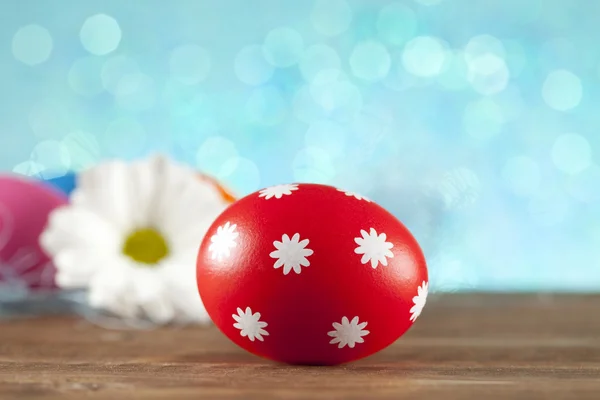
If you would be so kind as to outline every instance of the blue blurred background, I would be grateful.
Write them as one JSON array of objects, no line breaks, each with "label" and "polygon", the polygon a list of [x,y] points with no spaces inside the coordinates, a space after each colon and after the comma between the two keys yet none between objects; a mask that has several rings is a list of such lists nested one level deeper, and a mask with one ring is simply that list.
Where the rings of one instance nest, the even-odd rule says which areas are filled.
[{"label": "blue blurred background", "polygon": [[600,144],[600,89],[599,2],[583,0],[422,0],[390,1],[322,0],[316,1],[234,0],[136,1],[14,0],[0,2],[0,169],[48,179],[79,171],[108,158],[134,159],[161,151],[223,180],[241,195],[279,182],[304,181],[333,184],[366,194],[396,214],[415,233],[428,255],[433,290],[529,290],[600,291],[600,170],[596,160]]}]

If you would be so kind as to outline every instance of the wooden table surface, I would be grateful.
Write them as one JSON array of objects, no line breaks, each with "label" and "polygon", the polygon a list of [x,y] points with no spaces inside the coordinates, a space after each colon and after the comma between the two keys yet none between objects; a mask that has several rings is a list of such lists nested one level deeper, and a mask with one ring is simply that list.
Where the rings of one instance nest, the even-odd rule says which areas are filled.
[{"label": "wooden table surface", "polygon": [[279,365],[257,358],[235,347],[214,328],[164,328],[147,331],[108,330],[74,317],[52,316],[0,322],[0,399],[150,399],[417,399],[421,400],[434,399],[600,399],[600,296],[538,295],[445,295],[431,298],[420,318],[412,329],[392,346],[378,354],[355,363],[337,367],[299,367]]}]

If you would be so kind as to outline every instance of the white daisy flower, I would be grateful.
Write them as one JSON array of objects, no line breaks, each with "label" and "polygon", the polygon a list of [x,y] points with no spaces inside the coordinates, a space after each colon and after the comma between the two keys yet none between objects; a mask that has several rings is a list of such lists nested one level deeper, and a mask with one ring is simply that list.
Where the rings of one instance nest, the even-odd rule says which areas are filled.
[{"label": "white daisy flower", "polygon": [[281,184],[283,185],[278,185],[266,188],[260,191],[259,197],[263,197],[267,200],[273,198],[280,199],[284,195],[291,195],[293,191],[298,190],[298,184]]},{"label": "white daisy flower", "polygon": [[361,263],[365,264],[370,261],[371,263],[371,267],[375,269],[379,263],[387,267],[387,258],[394,258],[394,255],[391,250],[393,248],[393,244],[386,241],[387,237],[385,233],[378,234],[374,228],[371,228],[369,234],[365,230],[361,230],[362,237],[354,238],[355,242],[360,246],[355,249],[355,254],[362,254]]},{"label": "white daisy flower", "polygon": [[345,193],[346,196],[353,197],[357,199],[358,200],[363,200],[367,202],[371,202],[371,200],[370,199],[366,197],[361,195],[354,192],[348,191],[341,189],[336,189],[339,191]]},{"label": "white daisy flower", "polygon": [[108,311],[124,319],[148,319],[155,323],[180,322],[209,322],[209,318],[198,295],[194,277],[198,245],[214,220],[228,205],[214,185],[200,178],[196,171],[158,156],[128,164],[121,161],[108,161],[81,173],[78,178],[78,186],[72,194],[71,204],[55,210],[50,216],[48,225],[41,237],[42,247],[52,256],[57,269],[56,281],[61,288],[88,288],[88,301],[92,307]]},{"label": "white daisy flower", "polygon": [[346,346],[350,348],[354,348],[356,343],[364,343],[363,337],[371,333],[367,330],[364,330],[368,323],[366,322],[358,323],[359,319],[357,315],[350,321],[345,315],[342,319],[341,324],[335,321],[332,325],[335,330],[328,332],[328,336],[332,337],[330,344],[338,344],[338,348],[342,348]]},{"label": "white daisy flower", "polygon": [[260,320],[261,315],[259,312],[253,313],[250,307],[246,307],[245,313],[241,308],[237,308],[237,314],[232,314],[233,319],[236,321],[233,325],[235,328],[240,330],[240,335],[243,337],[247,337],[251,341],[257,339],[260,341],[264,341],[263,336],[267,336],[270,334],[264,329],[269,325],[265,322]]},{"label": "white daisy flower", "polygon": [[211,238],[211,243],[208,249],[211,254],[211,259],[216,259],[219,261],[222,259],[230,256],[230,250],[237,246],[236,240],[240,233],[236,231],[237,224],[230,225],[230,222],[226,222],[226,224],[217,228],[217,232]]},{"label": "white daisy flower", "polygon": [[296,274],[300,274],[302,266],[306,267],[310,265],[310,263],[307,258],[314,253],[313,250],[305,247],[309,244],[309,239],[305,239],[301,241],[299,233],[295,233],[291,239],[286,233],[282,237],[282,241],[274,241],[273,244],[277,250],[270,253],[270,258],[276,258],[277,260],[274,265],[275,270],[283,266],[283,272],[285,276],[293,269]]},{"label": "white daisy flower", "polygon": [[421,285],[418,288],[418,292],[417,296],[413,297],[413,302],[414,304],[410,310],[411,315],[410,319],[413,323],[419,317],[425,305],[428,294],[428,282],[423,281]]}]

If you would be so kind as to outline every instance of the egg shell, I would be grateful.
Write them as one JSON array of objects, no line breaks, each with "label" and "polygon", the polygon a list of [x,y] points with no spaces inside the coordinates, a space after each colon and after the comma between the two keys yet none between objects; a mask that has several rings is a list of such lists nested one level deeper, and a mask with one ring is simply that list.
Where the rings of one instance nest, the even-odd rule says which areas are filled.
[{"label": "egg shell", "polygon": [[[264,191],[251,194],[230,205],[212,224],[200,246],[197,261],[197,285],[202,300],[215,325],[233,342],[253,354],[283,363],[311,365],[333,365],[361,359],[389,346],[408,330],[416,320],[411,313],[420,286],[428,282],[425,258],[416,240],[405,226],[386,210],[369,200],[330,186],[314,184],[295,184],[296,189],[276,197],[265,196]],[[276,268],[278,259],[272,255],[285,241],[284,235],[293,242],[295,237],[313,252],[303,252],[310,265],[299,265],[299,274],[294,268],[285,273],[285,266]],[[374,233],[392,246],[393,257],[384,257],[386,265],[379,262],[375,266],[361,254],[357,254],[358,242],[364,243],[364,234]],[[332,342],[332,334],[344,319],[361,324],[362,330],[368,332],[352,346]],[[258,313],[262,329],[268,333],[252,340],[235,325],[249,306],[250,316]],[[236,225],[228,247],[219,232]]]},{"label": "egg shell", "polygon": [[0,179],[0,282],[9,282],[15,280],[33,290],[56,289],[54,280],[55,270],[49,257],[44,253],[39,244],[39,237],[46,225],[50,212],[60,206],[67,204],[67,196],[43,182],[31,180],[24,177],[8,175],[2,175]]}]

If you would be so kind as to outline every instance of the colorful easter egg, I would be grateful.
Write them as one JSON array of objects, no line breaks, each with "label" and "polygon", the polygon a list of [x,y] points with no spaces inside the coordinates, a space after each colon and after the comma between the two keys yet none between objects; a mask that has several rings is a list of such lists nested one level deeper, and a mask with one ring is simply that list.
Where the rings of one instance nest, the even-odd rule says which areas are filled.
[{"label": "colorful easter egg", "polygon": [[314,184],[288,184],[271,187],[249,195],[230,205],[214,222],[200,245],[197,262],[197,285],[202,300],[215,325],[233,342],[253,354],[284,363],[312,365],[332,365],[354,361],[373,354],[389,346],[407,331],[418,318],[425,304],[428,292],[428,274],[425,258],[418,243],[406,227],[389,212],[365,197],[329,186]]},{"label": "colorful easter egg", "polygon": [[41,249],[39,243],[39,237],[46,225],[50,212],[56,208],[67,203],[67,196],[44,183],[18,176],[4,175],[0,177],[0,291],[9,290],[14,286],[19,285],[34,290],[52,289],[56,287],[54,281],[55,270],[50,259]]}]

